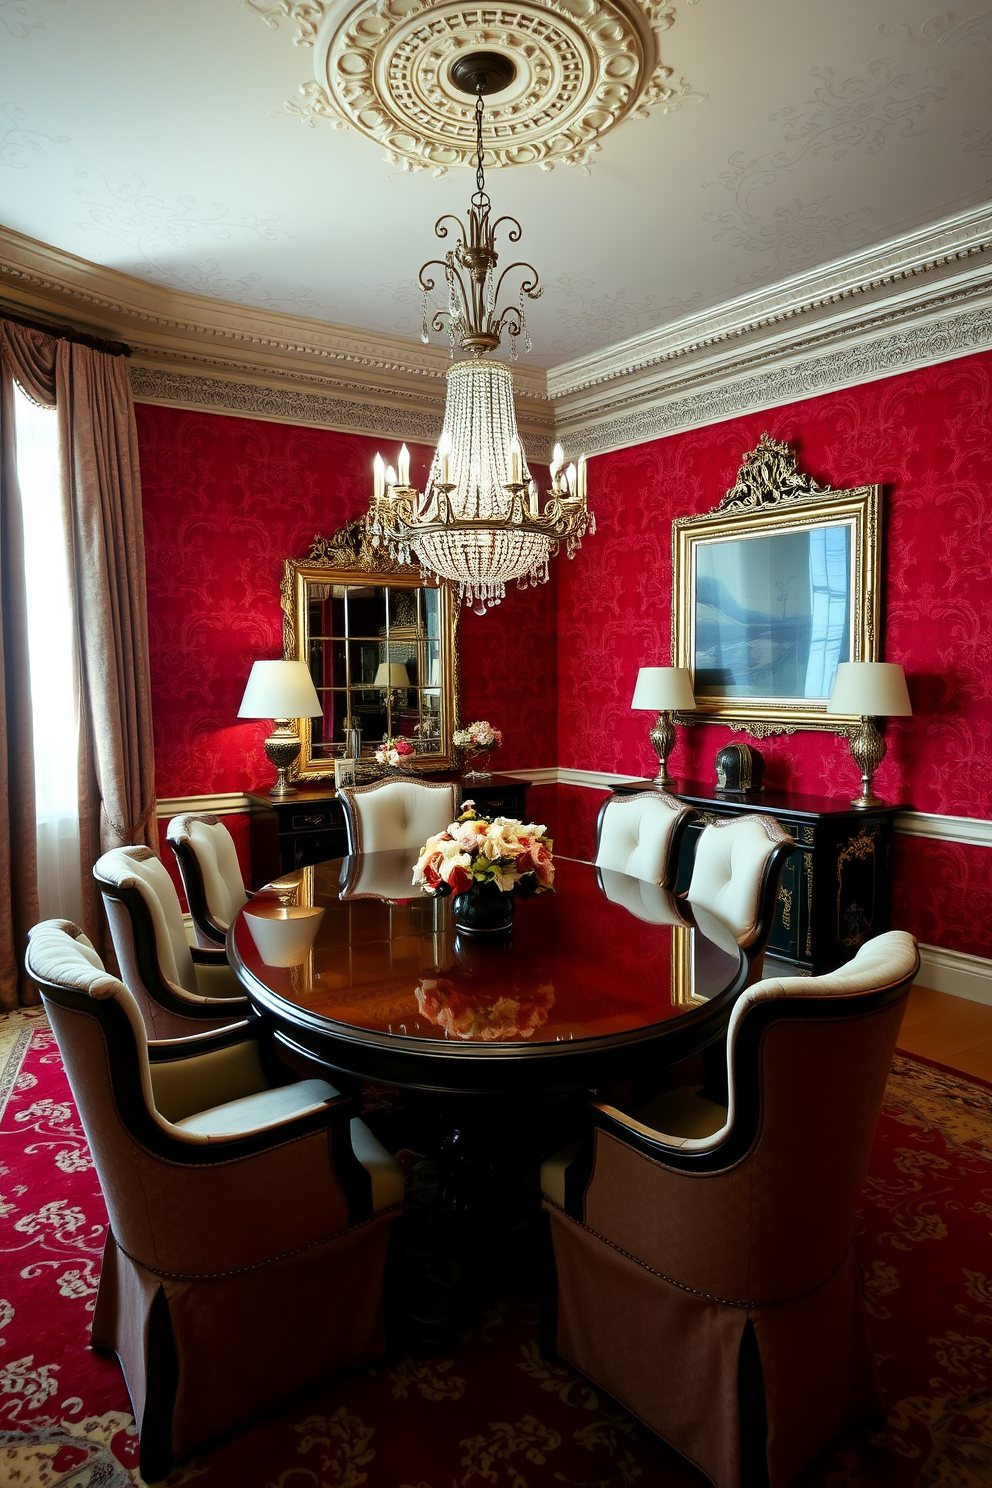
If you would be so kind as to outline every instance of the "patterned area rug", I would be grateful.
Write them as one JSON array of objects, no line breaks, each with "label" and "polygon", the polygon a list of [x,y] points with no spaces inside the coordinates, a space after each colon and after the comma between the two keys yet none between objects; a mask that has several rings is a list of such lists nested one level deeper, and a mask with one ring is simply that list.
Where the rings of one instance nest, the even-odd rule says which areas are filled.
[{"label": "patterned area rug", "polygon": [[[874,1337],[890,1412],[884,1429],[853,1433],[838,1442],[802,1476],[803,1488],[988,1488],[992,1474],[992,1089],[913,1058],[897,1056],[875,1144],[856,1245],[866,1274]],[[546,1364],[537,1349],[537,1300],[524,1291],[498,1300],[449,1354],[384,1366],[316,1393],[177,1468],[165,1482],[208,1488],[626,1488],[696,1488],[705,1481],[607,1397],[565,1366]],[[41,1013],[32,1009],[0,1019],[0,1482],[8,1488],[128,1488],[138,1483],[134,1426],[119,1366],[86,1347],[106,1222],[104,1205],[54,1042]]]}]

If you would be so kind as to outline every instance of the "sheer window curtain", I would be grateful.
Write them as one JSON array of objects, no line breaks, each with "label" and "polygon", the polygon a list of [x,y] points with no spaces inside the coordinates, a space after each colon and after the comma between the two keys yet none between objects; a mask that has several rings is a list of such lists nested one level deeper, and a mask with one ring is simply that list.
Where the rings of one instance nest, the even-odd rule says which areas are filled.
[{"label": "sheer window curtain", "polygon": [[54,410],[41,409],[15,387],[16,472],[21,496],[26,586],[34,766],[38,897],[40,918],[64,918],[78,924],[83,916],[80,849],[78,775],[79,745],[78,698],[74,660],[74,631],[59,476],[58,425]]},{"label": "sheer window curtain", "polygon": [[79,704],[79,823],[83,928],[100,950],[107,950],[102,908],[90,870],[100,852],[119,845],[144,843],[157,849],[144,554],[136,433],[125,349],[67,330],[49,331],[0,315],[0,586],[2,593],[3,716],[0,720],[0,769],[10,805],[0,843],[0,1007],[38,999],[22,974],[25,932],[37,917],[34,781],[20,513],[14,454],[13,380],[20,384],[34,403],[57,410],[59,481],[65,528]]}]

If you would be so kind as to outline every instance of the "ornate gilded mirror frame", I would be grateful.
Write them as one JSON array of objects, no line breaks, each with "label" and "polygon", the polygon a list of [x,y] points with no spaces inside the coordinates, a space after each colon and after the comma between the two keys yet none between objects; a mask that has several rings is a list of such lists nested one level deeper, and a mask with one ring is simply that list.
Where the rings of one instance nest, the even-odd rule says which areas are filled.
[{"label": "ornate gilded mirror frame", "polygon": [[[456,640],[458,608],[450,587],[425,581],[419,569],[394,562],[383,549],[373,547],[361,519],[324,538],[317,536],[305,557],[285,561],[281,593],[285,658],[307,662],[322,701],[331,708],[330,729],[325,718],[298,720],[301,750],[295,776],[304,780],[333,780],[335,758],[343,757],[345,745],[334,737],[342,723],[357,722],[360,702],[385,693],[381,706],[393,723],[393,732],[407,734],[416,751],[406,768],[422,773],[450,769],[454,764],[452,736],[456,727],[458,701]],[[361,634],[335,621],[315,635],[311,623],[315,606],[322,604],[334,614],[351,614],[347,596],[367,596],[370,590],[382,590],[382,625],[367,625]],[[352,677],[357,660],[365,671],[400,662],[414,674],[407,686],[377,684],[373,676]],[[363,777],[380,772],[371,758],[381,739],[382,728],[362,734]],[[396,713],[403,713],[403,726],[397,727]],[[324,729],[329,733],[325,742],[318,742]]]},{"label": "ornate gilded mirror frame", "polygon": [[[718,722],[756,738],[808,728],[844,733],[858,726],[858,718],[825,712],[836,661],[875,661],[879,656],[881,486],[869,485],[848,490],[826,489],[798,469],[794,450],[763,433],[757,448],[744,456],[735,484],[712,512],[673,521],[672,661],[692,674],[697,712],[678,715],[683,724]],[[783,678],[804,685],[781,689]]]}]

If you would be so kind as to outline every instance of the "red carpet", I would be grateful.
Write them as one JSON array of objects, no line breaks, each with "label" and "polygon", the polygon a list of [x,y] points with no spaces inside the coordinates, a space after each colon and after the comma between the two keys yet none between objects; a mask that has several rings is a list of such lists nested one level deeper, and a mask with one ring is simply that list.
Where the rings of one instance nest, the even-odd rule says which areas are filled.
[{"label": "red carpet", "polygon": [[[989,1488],[992,1472],[992,1090],[960,1076],[900,1055],[876,1139],[857,1246],[867,1278],[876,1348],[890,1411],[886,1427],[839,1440],[802,1478],[803,1488]],[[325,1389],[177,1468],[166,1481],[206,1488],[636,1488],[685,1488],[705,1482],[613,1403],[566,1367],[544,1364],[536,1347],[537,1302],[526,1295],[500,1301],[447,1355],[385,1367]],[[115,1360],[91,1353],[87,1340],[107,1217],[54,1041],[35,1011],[0,1019],[0,1104],[11,1089],[0,1124],[0,1480],[8,1488],[128,1488],[136,1482],[135,1437],[122,1377]]]}]

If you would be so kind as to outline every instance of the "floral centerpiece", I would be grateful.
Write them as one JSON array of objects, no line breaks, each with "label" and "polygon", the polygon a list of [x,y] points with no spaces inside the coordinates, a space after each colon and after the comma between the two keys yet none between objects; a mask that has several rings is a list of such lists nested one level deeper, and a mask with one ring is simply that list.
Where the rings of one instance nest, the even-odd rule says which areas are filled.
[{"label": "floral centerpiece", "polygon": [[482,1042],[506,1041],[531,1038],[536,1031],[546,1025],[555,999],[554,984],[547,983],[525,991],[514,985],[494,998],[467,986],[456,985],[449,977],[423,978],[415,989],[419,1013],[444,1030],[449,1037]]},{"label": "floral centerpiece", "polygon": [[402,768],[416,753],[415,748],[408,738],[401,736],[391,738],[387,736],[376,750],[374,756],[376,762],[381,765],[396,768]]},{"label": "floral centerpiece", "polygon": [[468,778],[483,779],[488,777],[488,760],[492,750],[501,746],[503,739],[502,732],[486,720],[477,720],[466,727],[456,730],[453,735],[453,744],[472,759],[480,757],[484,768],[467,772]]},{"label": "floral centerpiece", "polygon": [[490,818],[476,814],[474,802],[467,801],[457,821],[427,840],[422,848],[413,871],[413,882],[430,894],[451,892],[455,897],[454,909],[456,922],[464,929],[505,929],[512,919],[514,891],[525,894],[541,892],[554,886],[553,844],[544,826],[503,817]]}]

